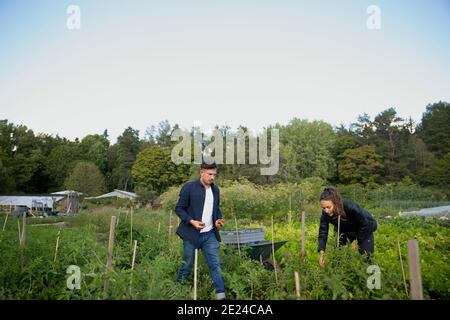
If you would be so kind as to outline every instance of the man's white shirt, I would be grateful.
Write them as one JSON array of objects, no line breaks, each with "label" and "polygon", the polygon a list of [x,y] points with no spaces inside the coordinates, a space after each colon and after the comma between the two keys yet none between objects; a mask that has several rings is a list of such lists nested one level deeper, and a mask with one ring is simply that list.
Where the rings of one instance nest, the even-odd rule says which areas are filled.
[{"label": "man's white shirt", "polygon": [[205,188],[205,199],[203,211],[202,216],[202,222],[206,224],[204,228],[200,230],[201,233],[206,232],[207,232],[213,229],[213,205],[214,199],[211,186],[210,188]]}]

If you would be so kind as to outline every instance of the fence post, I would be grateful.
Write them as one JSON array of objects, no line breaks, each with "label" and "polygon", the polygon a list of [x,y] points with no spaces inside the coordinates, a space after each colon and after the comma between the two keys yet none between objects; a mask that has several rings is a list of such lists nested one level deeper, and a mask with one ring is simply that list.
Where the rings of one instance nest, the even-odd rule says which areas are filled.
[{"label": "fence post", "polygon": [[275,253],[274,236],[274,223],[273,214],[271,219],[272,225],[272,253],[273,259],[274,269],[276,284],[278,285],[277,267],[276,262]]},{"label": "fence post", "polygon": [[9,214],[8,210],[6,213],[6,215],[3,227],[2,232],[4,232],[6,225]]},{"label": "fence post", "polygon": [[290,193],[289,196],[289,204],[288,219],[288,224],[291,225],[292,216],[291,218],[292,212],[292,193]]},{"label": "fence post", "polygon": [[296,272],[294,273],[295,279],[295,283],[296,293],[297,299],[300,299],[300,291],[299,276],[298,272]]},{"label": "fence post", "polygon": [[423,300],[422,282],[421,277],[420,267],[419,248],[417,240],[408,240],[408,245],[409,267],[410,276],[411,298],[413,300]]},{"label": "fence post", "polygon": [[18,231],[19,249],[21,247],[22,241],[21,231],[20,224],[20,219],[17,219]]},{"label": "fence post", "polygon": [[111,219],[109,236],[108,251],[108,256],[107,260],[105,276],[104,289],[105,298],[109,289],[109,273],[112,267],[112,256],[113,250],[114,238],[116,222],[116,217],[112,215]]},{"label": "fence post", "polygon": [[406,296],[410,296],[409,295],[406,283],[406,279],[404,269],[402,258],[401,252],[400,241],[398,237],[397,240],[397,244],[399,253],[401,269],[402,273],[402,276],[404,284]]},{"label": "fence post", "polygon": [[130,239],[131,245],[133,248],[133,207],[131,207],[130,216]]},{"label": "fence post", "polygon": [[338,216],[338,220],[337,235],[337,247],[339,247],[340,243],[340,215]]},{"label": "fence post", "polygon": [[170,243],[172,231],[172,210],[170,210],[169,213],[169,224],[168,235],[169,243]]},{"label": "fence post", "polygon": [[198,249],[195,249],[194,267],[194,300],[197,300],[197,285],[198,275],[197,277],[198,271]]},{"label": "fence post", "polygon": [[21,235],[21,246],[23,247],[25,246],[26,238],[26,213],[24,213],[23,216],[22,232]]},{"label": "fence post", "polygon": [[238,229],[237,219],[235,216],[235,222],[236,234],[237,240],[238,250],[239,256],[241,255],[240,244],[239,230]]},{"label": "fence post", "polygon": [[135,260],[137,245],[137,240],[134,240],[133,247],[132,259],[131,270],[130,286],[129,291],[130,291],[130,295],[132,294],[132,290],[133,276],[134,270]]},{"label": "fence post", "polygon": [[58,230],[56,245],[55,248],[54,262],[56,262],[58,250],[59,245],[60,233],[61,229]]},{"label": "fence post", "polygon": [[301,252],[301,256],[304,257],[306,256],[305,247],[305,233],[306,235],[305,228],[305,213],[303,210],[301,216],[302,229]]}]

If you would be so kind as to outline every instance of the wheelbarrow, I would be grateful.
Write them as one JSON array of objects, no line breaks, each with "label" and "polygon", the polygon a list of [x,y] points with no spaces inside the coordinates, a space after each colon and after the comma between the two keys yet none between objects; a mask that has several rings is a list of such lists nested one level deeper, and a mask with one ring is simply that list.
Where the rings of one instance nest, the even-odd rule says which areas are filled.
[{"label": "wheelbarrow", "polygon": [[[264,239],[264,228],[252,228],[250,229],[240,229],[236,231],[220,231],[222,243],[226,245],[238,245],[243,248],[248,248],[248,256],[252,259],[260,261],[266,269],[272,270],[274,267],[274,262],[270,259],[272,255],[272,242]],[[284,245],[287,241],[274,242],[274,249],[275,251]]]}]

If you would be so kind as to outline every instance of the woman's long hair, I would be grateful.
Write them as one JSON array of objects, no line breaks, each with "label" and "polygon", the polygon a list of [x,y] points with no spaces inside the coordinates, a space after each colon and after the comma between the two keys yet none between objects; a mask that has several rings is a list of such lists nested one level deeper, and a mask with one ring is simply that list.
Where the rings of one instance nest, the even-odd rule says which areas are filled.
[{"label": "woman's long hair", "polygon": [[333,211],[333,219],[335,219],[339,217],[339,216],[345,220],[346,216],[344,209],[343,203],[343,199],[339,192],[338,192],[336,188],[332,187],[327,187],[321,192],[320,196],[320,200],[327,200],[332,202],[334,206]]}]

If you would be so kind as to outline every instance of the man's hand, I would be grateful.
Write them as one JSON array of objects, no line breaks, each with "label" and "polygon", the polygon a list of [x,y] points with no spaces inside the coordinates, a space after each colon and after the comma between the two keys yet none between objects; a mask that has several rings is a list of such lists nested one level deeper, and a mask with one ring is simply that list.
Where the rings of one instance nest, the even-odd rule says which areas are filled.
[{"label": "man's hand", "polygon": [[194,219],[190,220],[190,222],[194,227],[195,229],[200,230],[204,228],[206,224],[201,221],[193,220]]},{"label": "man's hand", "polygon": [[320,251],[320,255],[319,262],[320,267],[324,268],[325,266],[325,258],[324,251]]},{"label": "man's hand", "polygon": [[224,226],[223,219],[217,219],[215,223],[215,225],[218,229],[219,228]]}]

